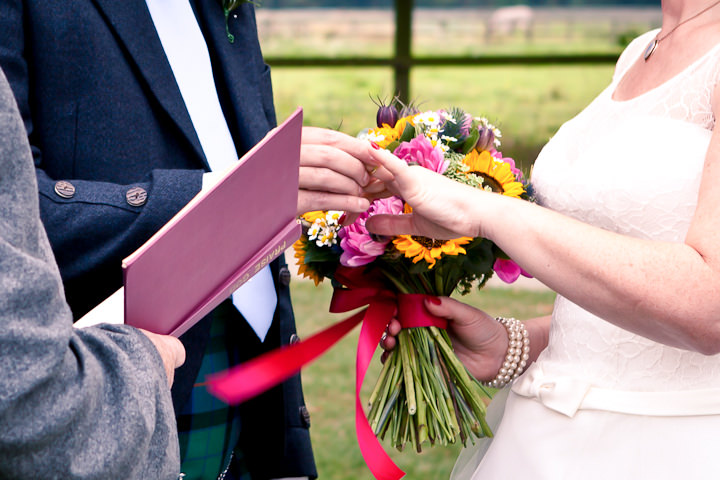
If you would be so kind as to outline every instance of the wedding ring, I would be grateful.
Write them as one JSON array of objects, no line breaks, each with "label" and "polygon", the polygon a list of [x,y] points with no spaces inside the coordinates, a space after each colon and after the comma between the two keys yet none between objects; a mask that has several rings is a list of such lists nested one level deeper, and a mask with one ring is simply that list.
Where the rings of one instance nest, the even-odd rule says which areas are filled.
[{"label": "wedding ring", "polygon": [[372,175],[378,170],[378,166],[374,166],[370,171],[369,169],[369,174]]},{"label": "wedding ring", "polygon": [[381,335],[381,340],[380,340],[382,344],[386,339],[388,334],[386,333],[388,332],[383,332],[382,337]]}]

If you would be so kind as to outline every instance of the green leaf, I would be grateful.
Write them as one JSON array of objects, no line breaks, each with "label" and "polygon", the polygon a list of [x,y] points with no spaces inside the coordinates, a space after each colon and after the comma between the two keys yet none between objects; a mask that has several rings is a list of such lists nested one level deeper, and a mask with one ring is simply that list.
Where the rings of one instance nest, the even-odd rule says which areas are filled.
[{"label": "green leaf", "polygon": [[477,128],[473,128],[470,133],[466,139],[463,143],[461,151],[466,155],[472,151],[475,147],[479,139],[479,131]]},{"label": "green leaf", "polygon": [[414,126],[408,123],[403,131],[403,132],[399,139],[399,143],[408,142],[413,139],[416,135],[416,130]]},{"label": "green leaf", "polygon": [[337,252],[330,248],[324,247],[317,247],[313,244],[310,244],[313,246],[308,248],[305,254],[305,263],[308,264],[322,262],[331,262],[335,263],[339,262],[339,258],[340,256]]}]

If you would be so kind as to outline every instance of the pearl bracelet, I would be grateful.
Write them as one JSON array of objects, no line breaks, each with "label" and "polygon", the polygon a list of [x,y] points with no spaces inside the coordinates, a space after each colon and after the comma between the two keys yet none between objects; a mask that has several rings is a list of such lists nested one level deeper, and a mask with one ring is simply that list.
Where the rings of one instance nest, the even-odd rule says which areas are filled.
[{"label": "pearl bracelet", "polygon": [[483,382],[484,385],[495,388],[502,388],[512,380],[518,377],[524,370],[529,360],[530,343],[528,331],[522,322],[514,318],[508,318],[498,317],[495,319],[507,329],[509,344],[507,353],[504,362],[497,375],[494,379],[487,382]]}]

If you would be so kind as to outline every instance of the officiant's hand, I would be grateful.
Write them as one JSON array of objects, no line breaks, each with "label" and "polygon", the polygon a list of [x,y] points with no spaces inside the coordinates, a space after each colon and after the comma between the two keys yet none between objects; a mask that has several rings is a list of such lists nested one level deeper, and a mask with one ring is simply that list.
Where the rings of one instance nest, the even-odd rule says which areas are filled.
[{"label": "officiant's hand", "polygon": [[358,214],[367,210],[372,199],[387,196],[385,185],[380,181],[372,177],[369,173],[377,162],[373,160],[371,144],[365,140],[361,140],[333,130],[313,127],[303,127],[299,178],[298,215],[314,210],[339,210]]},{"label": "officiant's hand", "polygon": [[185,350],[183,345],[177,338],[170,336],[156,334],[142,329],[138,329],[150,339],[155,346],[162,359],[167,377],[168,381],[168,386],[172,386],[174,379],[174,375],[175,369],[181,366],[185,361]]},{"label": "officiant's hand", "polygon": [[[430,314],[449,320],[448,329],[454,351],[460,360],[479,381],[488,381],[496,376],[501,367],[508,348],[508,336],[505,328],[492,317],[483,311],[448,297],[433,297],[425,301],[425,306]],[[381,342],[381,347],[387,351],[394,349],[397,343],[395,338],[401,329],[400,322],[394,318],[388,326],[387,333]]]}]

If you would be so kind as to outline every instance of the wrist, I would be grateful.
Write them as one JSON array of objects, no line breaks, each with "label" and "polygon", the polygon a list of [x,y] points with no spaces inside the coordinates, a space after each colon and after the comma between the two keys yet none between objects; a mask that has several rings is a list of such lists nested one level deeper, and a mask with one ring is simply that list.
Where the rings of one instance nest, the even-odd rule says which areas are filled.
[{"label": "wrist", "polygon": [[497,374],[492,380],[483,383],[487,386],[495,388],[502,388],[520,375],[524,371],[530,360],[530,343],[529,332],[521,321],[511,318],[497,317],[496,319],[505,329],[507,333],[507,349]]}]

